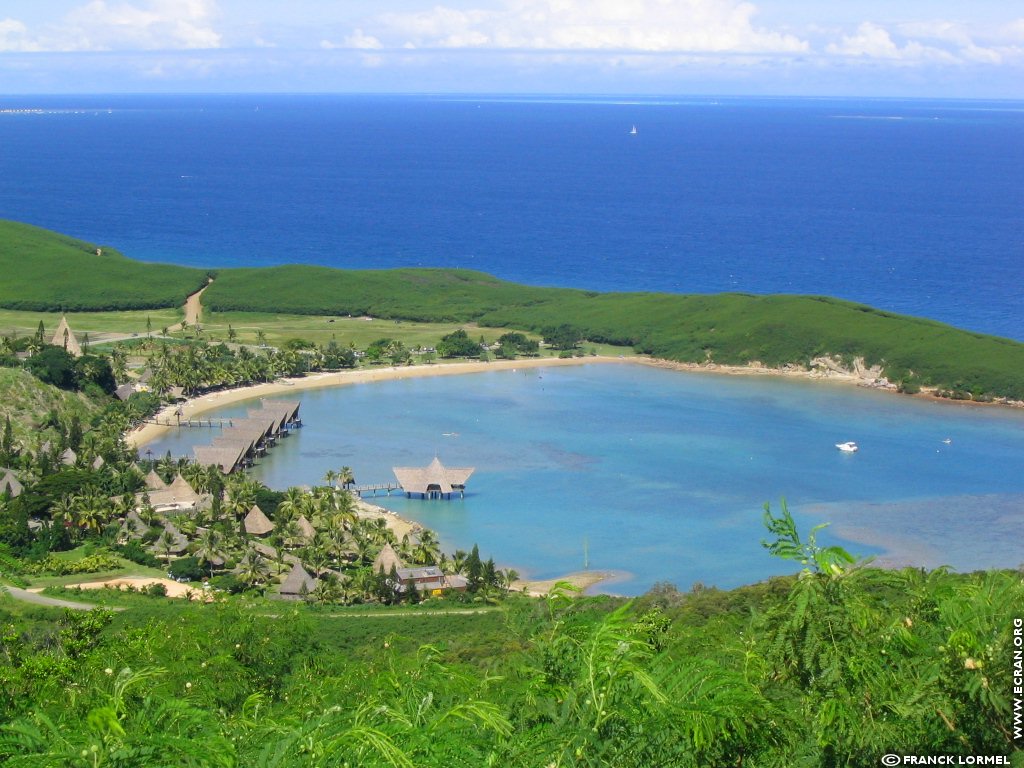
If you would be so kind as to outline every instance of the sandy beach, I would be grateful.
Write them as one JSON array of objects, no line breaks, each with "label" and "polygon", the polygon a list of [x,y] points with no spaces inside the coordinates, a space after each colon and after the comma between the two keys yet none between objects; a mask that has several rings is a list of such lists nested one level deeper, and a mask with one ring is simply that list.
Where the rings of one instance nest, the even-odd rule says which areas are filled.
[{"label": "sandy beach", "polygon": [[511,587],[512,591],[524,592],[535,597],[546,596],[558,583],[567,582],[579,590],[579,594],[587,593],[589,589],[602,583],[619,580],[628,575],[617,571],[578,571],[555,578],[543,580],[535,580],[521,579],[512,583]]}]

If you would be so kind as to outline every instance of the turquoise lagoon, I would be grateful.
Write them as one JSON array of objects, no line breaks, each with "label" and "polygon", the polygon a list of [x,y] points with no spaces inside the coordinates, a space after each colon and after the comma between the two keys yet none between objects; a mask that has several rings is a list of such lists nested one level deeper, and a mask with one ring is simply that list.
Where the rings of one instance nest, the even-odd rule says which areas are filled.
[{"label": "turquoise lagoon", "polygon": [[[984,408],[907,398],[846,385],[758,376],[732,376],[671,371],[639,365],[588,364],[359,384],[298,392],[284,400],[301,397],[304,427],[285,440],[252,473],[273,488],[321,483],[325,471],[350,465],[359,484],[392,481],[391,466],[424,466],[436,455],[448,466],[475,466],[465,499],[435,501],[379,496],[376,502],[438,531],[446,551],[479,545],[482,553],[533,578],[549,578],[586,568],[620,572],[603,590],[635,595],[664,580],[686,589],[696,582],[727,588],[793,570],[793,565],[772,559],[761,546],[763,504],[785,498],[804,532],[821,521],[833,523],[821,538],[888,565],[950,566],[958,570],[1018,566],[1024,559],[1024,413],[1006,408]],[[147,446],[156,454],[190,455],[192,443],[212,440],[209,430],[186,430]],[[243,415],[251,402],[212,411],[213,416]],[[861,451],[844,455],[834,444],[855,440]]]}]

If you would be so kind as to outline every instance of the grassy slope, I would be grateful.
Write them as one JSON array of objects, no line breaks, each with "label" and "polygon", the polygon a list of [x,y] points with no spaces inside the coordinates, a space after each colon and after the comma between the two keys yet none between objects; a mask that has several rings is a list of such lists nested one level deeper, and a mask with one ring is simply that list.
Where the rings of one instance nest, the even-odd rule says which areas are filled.
[{"label": "grassy slope", "polygon": [[95,245],[25,224],[0,219],[0,307],[24,310],[86,310],[139,309],[181,306],[186,296],[205,284],[206,274],[203,270],[160,264],[149,264],[133,261],[110,249],[103,248],[102,256],[97,256]]},{"label": "grassy slope", "polygon": [[16,441],[32,443],[33,437],[39,433],[36,427],[45,415],[55,408],[63,414],[77,413],[85,424],[100,407],[82,395],[64,391],[40,381],[25,370],[0,368],[0,427],[9,415]]},{"label": "grassy slope", "polygon": [[[601,294],[576,290],[522,286],[469,270],[405,269],[382,271],[348,271],[301,265],[268,268],[222,270],[204,295],[204,306],[214,312],[250,312],[313,315],[362,315],[431,323],[471,323],[537,331],[546,326],[567,323],[580,327],[591,341],[632,345],[646,353],[672,360],[737,364],[758,361],[770,365],[801,364],[825,354],[883,363],[890,378],[901,381],[912,372],[918,383],[975,395],[1024,399],[1024,344],[956,329],[939,323],[883,312],[866,306],[824,297],[626,293]],[[185,294],[202,284],[206,274],[200,270],[134,262],[114,253],[96,257],[93,246],[26,225],[0,221],[0,307],[100,309],[180,305]]]},{"label": "grassy slope", "polygon": [[678,361],[736,364],[758,361],[770,365],[803,364],[820,355],[864,358],[869,364],[882,363],[891,379],[900,380],[912,372],[921,384],[975,394],[1024,399],[1024,343],[964,331],[936,322],[889,313],[858,304],[824,297],[626,293],[601,294],[574,290],[521,286],[468,270],[434,270],[344,271],[305,266],[224,271],[204,295],[205,304],[216,310],[276,310],[296,313],[369,315],[433,322],[474,322],[487,325],[537,330],[566,322],[583,328],[589,340],[630,345],[655,356]]}]

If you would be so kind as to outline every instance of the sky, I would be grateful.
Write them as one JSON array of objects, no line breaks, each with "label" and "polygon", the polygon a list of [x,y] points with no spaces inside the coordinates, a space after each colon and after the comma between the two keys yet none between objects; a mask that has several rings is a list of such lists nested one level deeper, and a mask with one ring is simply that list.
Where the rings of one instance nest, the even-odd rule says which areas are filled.
[{"label": "sky", "polygon": [[1024,98],[1024,0],[539,0],[89,0],[0,0],[0,94],[221,92],[701,94],[901,97]]}]

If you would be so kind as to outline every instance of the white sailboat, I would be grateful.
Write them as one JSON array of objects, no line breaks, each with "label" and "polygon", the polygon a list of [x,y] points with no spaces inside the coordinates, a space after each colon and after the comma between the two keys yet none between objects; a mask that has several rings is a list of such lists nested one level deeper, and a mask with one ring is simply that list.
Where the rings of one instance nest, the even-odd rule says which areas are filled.
[{"label": "white sailboat", "polygon": [[635,124],[633,124],[629,133],[631,135],[636,135],[639,133]]}]

